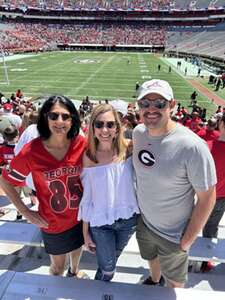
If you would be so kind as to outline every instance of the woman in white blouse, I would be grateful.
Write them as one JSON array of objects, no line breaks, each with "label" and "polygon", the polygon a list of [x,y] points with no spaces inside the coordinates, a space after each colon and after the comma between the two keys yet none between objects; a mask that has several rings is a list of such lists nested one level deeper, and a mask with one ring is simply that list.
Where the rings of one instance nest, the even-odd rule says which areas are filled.
[{"label": "woman in white blouse", "polygon": [[128,145],[127,141],[123,138],[123,134],[120,121],[117,113],[111,105],[107,104],[102,104],[94,108],[91,116],[88,133],[88,143],[86,152],[83,158],[83,163],[84,169],[81,178],[84,189],[83,196],[80,205],[78,218],[83,220],[83,230],[85,245],[90,252],[96,253],[97,257],[98,268],[95,277],[96,280],[110,281],[115,273],[116,263],[119,256],[136,228],[137,213],[139,213],[134,186],[133,171],[131,157],[129,157]]}]

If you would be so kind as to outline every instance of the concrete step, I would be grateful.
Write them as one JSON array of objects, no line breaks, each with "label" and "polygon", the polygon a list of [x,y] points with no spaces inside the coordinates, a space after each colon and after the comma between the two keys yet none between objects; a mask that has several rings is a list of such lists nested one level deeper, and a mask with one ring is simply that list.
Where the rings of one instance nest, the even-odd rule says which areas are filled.
[{"label": "concrete step", "polygon": [[[0,269],[34,274],[47,275],[49,274],[49,267],[50,261],[48,255],[44,254],[40,260],[37,256],[25,257],[20,257],[16,254],[12,254],[10,255],[0,255]],[[117,282],[136,284],[140,284],[141,281],[149,275],[148,266],[147,262],[143,260],[138,256],[126,254],[122,254],[118,261],[115,275],[112,281]],[[217,265],[213,270],[208,273],[195,273],[189,272],[188,277],[188,281],[186,287],[201,290],[206,290],[225,291],[224,279],[225,269],[225,264]],[[97,266],[95,256],[87,252],[84,252],[80,264],[80,269],[86,272],[91,279],[94,279]]]}]

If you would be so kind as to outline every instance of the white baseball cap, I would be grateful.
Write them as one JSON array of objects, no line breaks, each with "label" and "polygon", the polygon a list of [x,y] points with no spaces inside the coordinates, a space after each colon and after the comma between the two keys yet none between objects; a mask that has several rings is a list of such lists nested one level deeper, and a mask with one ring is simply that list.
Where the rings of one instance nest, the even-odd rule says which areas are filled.
[{"label": "white baseball cap", "polygon": [[137,101],[143,98],[145,96],[149,94],[155,93],[160,95],[166,99],[166,100],[170,101],[174,99],[173,92],[173,91],[169,83],[163,80],[158,79],[154,79],[145,82],[141,85],[138,91]]},{"label": "white baseball cap", "polygon": [[127,115],[128,109],[128,103],[122,100],[118,99],[119,100],[113,100],[108,103],[113,106],[116,111],[120,112],[123,116]]}]

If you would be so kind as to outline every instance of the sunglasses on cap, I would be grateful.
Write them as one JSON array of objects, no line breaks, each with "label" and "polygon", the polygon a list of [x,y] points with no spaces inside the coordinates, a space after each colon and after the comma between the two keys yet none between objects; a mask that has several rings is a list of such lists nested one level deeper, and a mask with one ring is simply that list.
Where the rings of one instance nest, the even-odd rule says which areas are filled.
[{"label": "sunglasses on cap", "polygon": [[95,121],[94,124],[95,128],[102,129],[100,128],[107,127],[108,129],[112,129],[115,128],[116,124],[116,122],[114,121],[102,122],[104,121]]},{"label": "sunglasses on cap", "polygon": [[62,120],[65,121],[66,121],[72,118],[72,116],[70,114],[66,113],[59,113],[53,112],[49,112],[48,111],[47,116],[50,120],[54,121],[58,120],[59,116],[61,116]]},{"label": "sunglasses on cap", "polygon": [[148,109],[146,108],[153,107],[159,109],[164,109],[169,101],[168,101],[165,99],[147,100],[149,99],[144,98],[140,100],[139,99],[138,104],[139,108],[144,109]]}]

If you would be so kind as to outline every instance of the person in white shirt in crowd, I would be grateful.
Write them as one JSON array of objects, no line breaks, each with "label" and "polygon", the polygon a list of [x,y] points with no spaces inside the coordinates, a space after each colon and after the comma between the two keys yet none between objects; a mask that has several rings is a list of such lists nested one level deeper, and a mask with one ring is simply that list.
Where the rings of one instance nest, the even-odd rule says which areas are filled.
[{"label": "person in white shirt in crowd", "polygon": [[[23,147],[23,146],[39,136],[39,133],[37,129],[37,124],[32,124],[26,128],[20,137],[14,149],[15,156],[16,155],[17,155]],[[33,179],[31,173],[26,177],[26,186],[31,189],[32,193],[30,193],[31,199],[32,202],[32,197],[36,195],[36,190],[34,186]],[[34,204],[33,202],[32,204]]]},{"label": "person in white shirt in crowd", "polygon": [[7,103],[3,105],[3,111],[1,115],[7,118],[11,123],[13,125],[19,130],[21,126],[22,122],[22,121],[21,117],[17,115],[12,112],[13,106],[9,103]]}]

